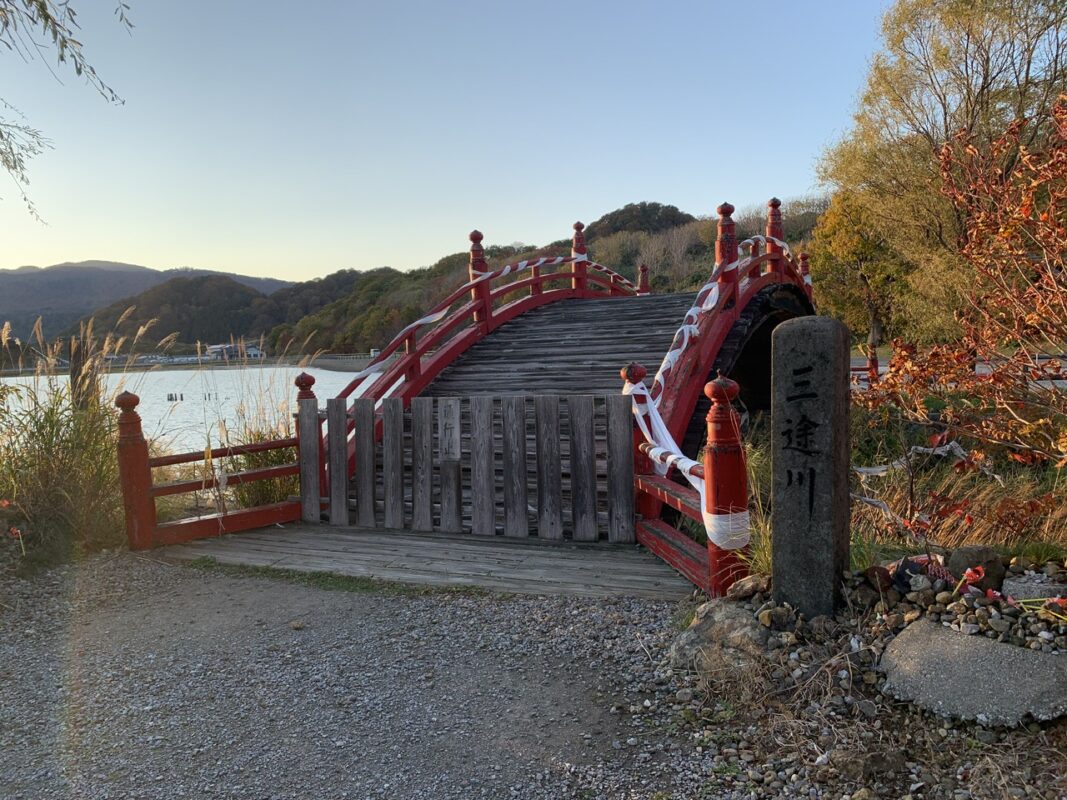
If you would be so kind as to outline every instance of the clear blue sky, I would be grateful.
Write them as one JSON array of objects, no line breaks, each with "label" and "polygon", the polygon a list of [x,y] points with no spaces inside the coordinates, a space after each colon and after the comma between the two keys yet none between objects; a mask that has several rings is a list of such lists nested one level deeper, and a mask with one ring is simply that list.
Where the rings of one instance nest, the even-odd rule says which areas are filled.
[{"label": "clear blue sky", "polygon": [[27,62],[0,50],[0,94],[54,141],[54,148],[32,161],[29,192],[48,226],[31,220],[5,175],[0,174],[0,268],[101,258],[160,267],[194,266],[301,280],[344,268],[419,267],[466,246],[466,233],[478,226],[490,243],[543,243],[565,237],[576,218],[587,222],[630,201],[660,201],[703,216],[725,199],[739,206],[807,193],[816,188],[815,165],[822,150],[845,131],[877,41],[884,0],[822,0],[818,2],[511,2],[409,2],[233,0],[131,1],[132,36],[114,21],[112,0],[81,0],[84,52],[126,103],[112,106],[65,69],[42,61]]}]

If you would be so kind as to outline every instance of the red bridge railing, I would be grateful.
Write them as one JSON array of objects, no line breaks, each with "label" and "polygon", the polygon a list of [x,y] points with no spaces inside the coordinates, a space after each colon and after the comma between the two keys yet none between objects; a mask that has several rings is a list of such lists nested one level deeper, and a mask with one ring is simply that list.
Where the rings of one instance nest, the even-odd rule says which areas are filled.
[{"label": "red bridge railing", "polygon": [[547,257],[512,263],[495,270],[489,270],[482,243],[483,234],[476,230],[470,234],[469,280],[438,303],[424,316],[402,329],[367,368],[361,371],[338,396],[343,398],[369,397],[377,400],[398,395],[408,401],[431,383],[444,368],[472,345],[505,323],[536,307],[565,299],[637,295],[641,290],[633,282],[609,268],[588,259],[583,223],[574,224],[572,252],[569,257]]}]

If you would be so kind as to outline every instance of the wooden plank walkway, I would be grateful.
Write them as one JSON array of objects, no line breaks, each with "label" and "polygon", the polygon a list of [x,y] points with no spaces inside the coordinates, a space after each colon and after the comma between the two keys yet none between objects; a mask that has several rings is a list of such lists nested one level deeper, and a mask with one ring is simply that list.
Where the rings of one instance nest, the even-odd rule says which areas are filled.
[{"label": "wooden plank walkway", "polygon": [[672,601],[681,599],[693,590],[691,584],[653,555],[634,546],[587,543],[545,543],[537,541],[426,533],[295,525],[290,527],[222,536],[164,548],[159,554],[183,562],[207,556],[225,564],[325,572],[431,586],[472,586],[509,593],[603,597],[631,596]]}]

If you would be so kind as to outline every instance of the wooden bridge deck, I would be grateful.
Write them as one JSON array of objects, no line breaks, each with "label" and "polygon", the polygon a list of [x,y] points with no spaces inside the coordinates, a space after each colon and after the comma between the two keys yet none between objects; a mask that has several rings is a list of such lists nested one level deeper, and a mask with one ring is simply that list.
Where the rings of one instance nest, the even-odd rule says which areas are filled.
[{"label": "wooden bridge deck", "polygon": [[482,539],[469,535],[422,534],[353,528],[330,528],[296,525],[291,527],[228,535],[165,548],[159,554],[182,562],[208,556],[223,564],[322,572],[433,586],[470,586],[511,593],[603,597],[631,596],[672,601],[679,600],[692,591],[692,585],[651,553],[633,546],[600,544],[546,543],[535,540]]}]

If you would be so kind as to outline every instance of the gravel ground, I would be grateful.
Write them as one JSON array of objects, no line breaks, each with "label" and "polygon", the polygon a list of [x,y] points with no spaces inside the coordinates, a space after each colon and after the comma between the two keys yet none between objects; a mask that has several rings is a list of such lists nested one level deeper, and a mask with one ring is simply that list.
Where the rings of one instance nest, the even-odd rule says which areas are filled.
[{"label": "gravel ground", "polygon": [[[0,566],[0,799],[64,798],[481,798],[675,800],[798,798],[805,800],[984,800],[988,798],[1067,798],[1067,721],[1006,732],[951,725],[876,694],[839,697],[832,690],[803,692],[800,701],[760,687],[775,677],[747,668],[700,679],[671,671],[669,653],[682,607],[649,601],[460,594],[330,591],[267,577],[242,577],[123,554],[99,556],[22,581]],[[812,655],[800,647],[798,662]]]},{"label": "gravel ground", "polygon": [[124,555],[102,555],[25,580],[4,576],[0,592],[0,791],[5,798],[471,798],[645,798],[688,797],[707,784],[703,755],[653,713],[674,688],[656,671],[675,632],[670,624],[673,606],[649,601],[427,594],[419,596],[328,591],[265,578],[236,577]]}]

